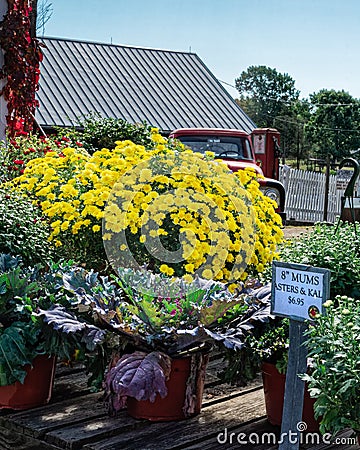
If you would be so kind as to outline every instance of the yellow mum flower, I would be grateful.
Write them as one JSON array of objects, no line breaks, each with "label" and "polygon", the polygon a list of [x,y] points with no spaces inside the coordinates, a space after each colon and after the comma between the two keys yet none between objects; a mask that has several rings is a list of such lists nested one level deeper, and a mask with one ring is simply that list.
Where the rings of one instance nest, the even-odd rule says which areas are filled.
[{"label": "yellow mum flower", "polygon": [[213,275],[213,272],[209,269],[205,269],[202,273],[202,277],[206,279],[212,279]]}]

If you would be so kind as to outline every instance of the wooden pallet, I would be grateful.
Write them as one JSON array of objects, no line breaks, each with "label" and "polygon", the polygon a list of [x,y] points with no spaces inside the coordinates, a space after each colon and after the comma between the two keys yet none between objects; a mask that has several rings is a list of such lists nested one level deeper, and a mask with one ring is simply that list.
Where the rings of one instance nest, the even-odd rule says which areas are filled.
[{"label": "wooden pallet", "polygon": [[[52,449],[87,450],[175,450],[186,449],[191,450],[200,449],[205,450],[239,448],[246,450],[274,450],[278,447],[269,442],[256,444],[254,440],[246,444],[238,444],[237,437],[248,439],[252,436],[264,436],[264,433],[275,433],[278,437],[280,429],[270,425],[266,420],[262,386],[259,379],[246,388],[235,388],[219,384],[216,373],[218,363],[214,360],[209,367],[202,412],[199,416],[179,422],[150,423],[144,420],[137,420],[128,416],[124,410],[117,418],[108,418],[99,393],[91,393],[86,384],[86,379],[82,369],[58,369],[53,396],[49,405],[22,412],[1,412],[0,421],[0,450],[48,450]],[[307,446],[313,450],[337,449],[354,450],[359,446],[341,446]]]}]

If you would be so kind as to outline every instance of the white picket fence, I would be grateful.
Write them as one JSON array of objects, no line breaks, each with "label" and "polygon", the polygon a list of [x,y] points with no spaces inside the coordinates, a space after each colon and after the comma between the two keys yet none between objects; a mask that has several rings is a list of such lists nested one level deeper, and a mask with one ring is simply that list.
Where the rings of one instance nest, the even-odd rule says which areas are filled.
[{"label": "white picket fence", "polygon": [[[323,221],[324,215],[325,185],[325,174],[315,172],[292,169],[287,166],[280,167],[279,179],[284,185],[286,193],[286,198],[285,211],[287,215],[287,219],[305,222],[310,222]],[[335,222],[341,211],[341,200],[344,190],[337,188],[338,180],[336,175],[330,175],[328,205],[327,222]]]}]

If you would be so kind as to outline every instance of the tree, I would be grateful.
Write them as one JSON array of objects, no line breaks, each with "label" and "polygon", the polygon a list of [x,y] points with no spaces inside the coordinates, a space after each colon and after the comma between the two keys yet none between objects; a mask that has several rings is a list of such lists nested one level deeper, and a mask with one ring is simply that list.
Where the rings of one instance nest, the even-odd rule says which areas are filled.
[{"label": "tree", "polygon": [[300,99],[291,104],[291,107],[281,115],[277,116],[274,121],[274,126],[281,132],[281,141],[284,158],[296,159],[297,164],[297,168],[300,168],[300,160],[304,160],[307,159],[310,148],[309,144],[305,137],[305,127],[310,117],[309,101],[302,99]]},{"label": "tree", "polygon": [[30,18],[31,26],[31,36],[35,38],[37,33],[44,35],[45,31],[45,25],[50,19],[52,15],[53,11],[52,3],[49,3],[48,0],[30,0],[31,8]]},{"label": "tree", "polygon": [[288,114],[291,109],[291,104],[298,100],[300,92],[295,88],[295,81],[287,74],[282,74],[271,68],[264,66],[250,66],[247,70],[241,73],[240,77],[235,80],[235,84],[240,96],[238,103],[244,110],[255,122],[260,127],[273,127],[276,117]]},{"label": "tree", "polygon": [[312,112],[310,119],[306,127],[306,138],[312,143],[313,149],[318,156],[323,157],[330,154],[334,160],[337,158],[341,159],[350,155],[352,150],[357,150],[360,146],[360,101],[354,98],[348,93],[343,90],[339,91],[322,89],[318,93],[310,94],[310,105]]},{"label": "tree", "polygon": [[250,66],[247,70],[241,73],[240,77],[235,80],[236,86],[240,94],[240,98],[236,101],[242,108],[255,122],[260,127],[275,127],[281,134],[281,146],[283,153],[287,157],[296,158],[299,164],[300,157],[303,156],[304,147],[303,144],[303,125],[307,118],[308,110],[307,103],[299,99],[299,92],[295,87],[295,81],[287,74],[282,74],[271,68],[264,66]]}]

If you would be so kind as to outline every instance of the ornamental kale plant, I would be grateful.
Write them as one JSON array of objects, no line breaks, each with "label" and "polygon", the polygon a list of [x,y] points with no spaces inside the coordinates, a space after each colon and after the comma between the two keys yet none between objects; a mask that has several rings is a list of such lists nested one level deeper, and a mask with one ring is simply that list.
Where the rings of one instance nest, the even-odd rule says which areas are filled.
[{"label": "ornamental kale plant", "polygon": [[314,325],[309,327],[306,344],[309,350],[309,355],[312,359],[311,371],[301,377],[308,383],[311,396],[316,398],[314,409],[316,418],[321,418],[320,429],[322,433],[330,432],[334,434],[346,428],[351,428],[360,434],[360,356],[359,352],[360,344],[360,301],[346,296],[336,296],[335,302],[331,301],[324,302],[327,309],[327,314],[316,316]]},{"label": "ornamental kale plant", "polygon": [[[252,330],[256,322],[267,319],[269,305],[248,300],[248,305],[241,317],[227,321],[218,321],[237,304],[244,304],[251,288],[245,286],[242,294],[232,295],[222,283],[197,278],[190,284],[181,279],[170,279],[162,275],[152,273],[145,270],[120,269],[114,284],[105,277],[98,278],[97,274],[76,268],[63,275],[62,290],[68,293],[72,305],[71,310],[56,306],[47,311],[39,311],[43,320],[58,331],[67,334],[84,332],[83,341],[93,350],[95,344],[100,348],[104,365],[111,364],[106,377],[106,394],[112,413],[122,406],[127,396],[134,396],[139,399],[154,399],[157,392],[163,396],[164,384],[160,381],[165,379],[170,359],[203,349],[208,343],[215,342],[234,350],[243,348],[246,335]],[[99,379],[99,368],[92,364],[93,379]]]}]

